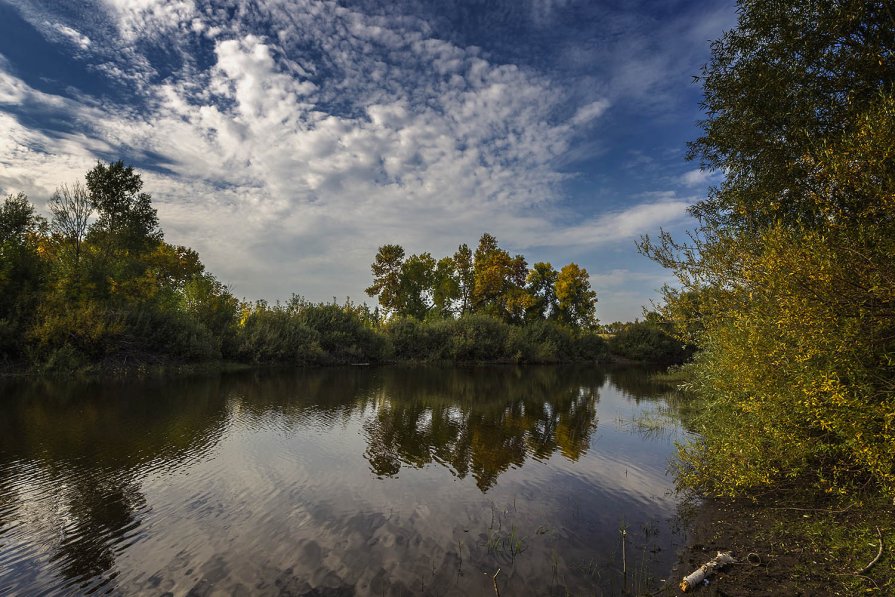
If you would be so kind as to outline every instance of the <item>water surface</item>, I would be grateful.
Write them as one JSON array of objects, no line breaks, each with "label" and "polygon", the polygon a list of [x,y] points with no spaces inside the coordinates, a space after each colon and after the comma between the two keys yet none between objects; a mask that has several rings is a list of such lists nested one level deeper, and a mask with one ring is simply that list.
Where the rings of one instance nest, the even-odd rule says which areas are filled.
[{"label": "water surface", "polygon": [[[639,369],[605,371],[592,368],[356,368],[254,372],[175,380],[91,384],[21,383],[0,388],[0,594],[71,593],[366,595],[494,595],[493,574],[503,594],[613,594],[664,576],[674,560],[676,499],[665,468],[682,431],[672,420],[657,428],[657,412],[665,413],[663,392]],[[625,529],[626,578],[622,573],[621,529]]]}]

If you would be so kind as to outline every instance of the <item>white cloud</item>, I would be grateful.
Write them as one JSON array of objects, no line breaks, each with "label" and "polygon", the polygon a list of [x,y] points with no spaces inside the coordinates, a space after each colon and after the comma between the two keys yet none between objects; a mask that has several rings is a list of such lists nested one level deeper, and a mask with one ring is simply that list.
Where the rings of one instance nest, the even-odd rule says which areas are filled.
[{"label": "white cloud", "polygon": [[710,172],[702,169],[695,169],[687,172],[680,177],[680,182],[688,187],[702,187],[706,186],[714,179],[714,175]]},{"label": "white cloud", "polygon": [[610,104],[608,100],[604,99],[601,99],[580,107],[571,121],[571,124],[576,125],[584,125],[599,117],[609,108]]},{"label": "white cloud", "polygon": [[89,48],[91,44],[90,38],[82,34],[76,30],[60,23],[54,23],[52,27],[83,50]]},{"label": "white cloud", "polygon": [[688,219],[687,209],[694,201],[687,199],[665,199],[661,200],[639,203],[625,209],[606,213],[588,221],[556,231],[555,235],[542,245],[578,245],[603,246],[622,241],[639,239],[643,234],[652,233],[660,228],[681,224]]},{"label": "white cloud", "polygon": [[[204,5],[186,1],[106,0],[115,40],[58,25],[55,30],[93,53],[96,68],[128,86],[147,107],[138,113],[95,100],[57,96],[35,90],[0,64],[0,130],[0,191],[24,190],[41,204],[57,185],[82,177],[98,157],[145,153],[165,169],[142,174],[170,241],[196,247],[210,269],[242,295],[281,298],[296,290],[316,300],[349,294],[357,299],[369,280],[368,265],[378,245],[398,241],[410,250],[449,254],[462,242],[473,243],[486,229],[514,248],[568,246],[586,250],[626,243],[658,228],[683,222],[688,201],[670,194],[635,198],[629,207],[569,225],[562,220],[562,186],[571,176],[557,169],[578,127],[595,125],[610,105],[600,96],[577,108],[570,118],[564,89],[542,73],[485,59],[480,50],[435,38],[425,23],[412,19],[370,17],[324,2],[307,1],[299,5],[277,1],[241,6],[240,19],[225,19]],[[81,129],[75,133],[32,129],[3,111],[5,105],[62,115]],[[162,39],[182,59],[180,69],[161,78],[148,58],[136,51],[136,40]],[[188,46],[198,34],[214,37],[213,65],[199,67]],[[265,37],[253,32],[252,19],[271,19],[278,34]],[[313,60],[297,49],[310,44],[320,53]]]}]

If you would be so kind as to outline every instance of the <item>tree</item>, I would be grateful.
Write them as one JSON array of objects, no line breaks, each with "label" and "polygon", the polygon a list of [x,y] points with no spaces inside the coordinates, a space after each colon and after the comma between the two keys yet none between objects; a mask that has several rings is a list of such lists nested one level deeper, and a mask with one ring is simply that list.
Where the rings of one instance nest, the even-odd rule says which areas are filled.
[{"label": "tree", "polygon": [[852,218],[864,212],[883,213],[877,195],[862,192],[844,177],[831,178],[818,165],[831,148],[850,135],[891,90],[895,74],[895,22],[891,5],[883,0],[822,2],[815,0],[780,2],[773,0],[741,0],[738,25],[712,44],[712,60],[702,70],[706,119],[702,124],[704,134],[690,145],[690,158],[698,158],[704,167],[725,172],[725,181],[692,210],[705,224],[734,226],[751,231],[778,221],[787,226],[828,226],[832,221],[847,225]]},{"label": "tree", "polygon": [[107,165],[100,162],[86,174],[87,188],[90,194],[90,199],[99,216],[91,231],[97,237],[101,237],[108,251],[117,248],[140,252],[150,247],[162,238],[156,211],[151,205],[151,198],[149,194],[141,192],[143,185],[140,175],[134,172],[132,166],[125,166],[121,160]]},{"label": "tree", "polygon": [[399,245],[382,245],[378,250],[371,268],[373,276],[373,284],[364,291],[371,297],[378,296],[380,305],[387,315],[391,315],[401,308],[400,296],[401,272],[405,254],[404,249]]},{"label": "tree", "polygon": [[657,242],[645,238],[641,250],[675,272],[680,287],[666,289],[662,317],[673,322],[680,337],[699,343],[692,369],[692,388],[712,403],[713,423],[703,429],[702,442],[682,451],[686,480],[709,493],[739,493],[789,479],[807,480],[826,492],[845,492],[872,481],[886,493],[895,494],[895,431],[890,423],[895,401],[891,355],[895,353],[895,206],[892,191],[895,185],[895,19],[889,2],[741,0],[738,26],[712,44],[712,60],[703,70],[705,120],[702,136],[690,145],[690,157],[725,175],[724,181],[690,211],[700,224],[684,244],[663,233]]},{"label": "tree", "polygon": [[461,297],[461,283],[457,271],[455,261],[452,257],[444,257],[438,261],[435,267],[432,296],[434,309],[440,318],[452,318],[457,309],[456,303]]},{"label": "tree", "polygon": [[522,255],[511,257],[509,253],[498,246],[497,239],[486,232],[481,238],[474,256],[474,286],[472,295],[474,311],[487,314],[509,322],[520,321],[526,309],[530,306],[531,298],[524,290],[527,267],[526,261]]},{"label": "tree", "polygon": [[61,245],[63,258],[66,262],[66,269],[70,270],[72,281],[76,290],[80,284],[82,249],[94,207],[87,190],[78,181],[70,186],[63,183],[54,193],[49,202],[49,209],[52,216],[51,223],[51,230],[57,237]]},{"label": "tree", "polygon": [[89,267],[91,286],[96,290],[97,298],[104,301],[113,297],[126,302],[141,302],[154,294],[151,281],[144,279],[148,268],[147,258],[162,240],[162,233],[158,226],[158,219],[149,194],[141,192],[143,184],[141,177],[132,168],[120,161],[106,165],[99,161],[86,175],[86,184],[91,203],[96,211],[98,217],[89,228],[86,240],[92,251]]},{"label": "tree", "polygon": [[427,252],[417,255],[412,255],[404,261],[401,267],[399,302],[398,315],[407,316],[422,320],[432,307],[432,297],[436,263],[433,257]]},{"label": "tree", "polygon": [[556,277],[555,287],[557,319],[561,322],[571,326],[589,329],[595,328],[597,324],[595,312],[597,299],[596,292],[591,289],[589,276],[586,270],[574,263],[570,263],[562,268]]},{"label": "tree", "polygon": [[48,206],[52,216],[51,223],[51,230],[71,246],[72,257],[75,265],[79,262],[82,244],[86,235],[90,218],[93,212],[93,205],[86,189],[78,181],[70,186],[63,184],[55,191],[49,202]]},{"label": "tree", "polygon": [[475,273],[474,269],[472,252],[465,243],[459,246],[453,257],[453,260],[456,273],[456,277],[459,288],[459,302],[458,309],[461,316],[471,312],[473,303]]},{"label": "tree", "polygon": [[40,240],[46,233],[46,222],[38,215],[24,194],[8,195],[0,209],[0,356],[19,356],[24,346],[25,332],[32,321],[34,312],[39,302],[46,278],[45,264],[40,255]]},{"label": "tree", "polygon": [[536,262],[526,278],[526,287],[529,293],[534,299],[527,313],[529,319],[545,319],[557,315],[557,299],[555,286],[558,274],[550,263]]}]

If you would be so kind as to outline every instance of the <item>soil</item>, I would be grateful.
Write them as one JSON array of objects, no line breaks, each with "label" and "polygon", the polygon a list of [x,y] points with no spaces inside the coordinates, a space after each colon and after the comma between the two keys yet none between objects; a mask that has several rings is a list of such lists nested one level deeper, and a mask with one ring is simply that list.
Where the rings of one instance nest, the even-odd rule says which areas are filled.
[{"label": "soil", "polygon": [[738,561],[712,576],[709,583],[687,593],[701,597],[852,595],[866,593],[888,595],[895,586],[895,560],[889,550],[864,576],[857,573],[879,553],[875,529],[880,528],[887,545],[892,546],[891,536],[895,529],[895,507],[877,503],[872,507],[865,503],[856,508],[827,503],[792,506],[792,500],[778,499],[758,504],[745,500],[712,500],[684,505],[680,522],[688,535],[674,570],[653,595],[679,595],[681,579],[712,559],[720,551],[730,551]]}]

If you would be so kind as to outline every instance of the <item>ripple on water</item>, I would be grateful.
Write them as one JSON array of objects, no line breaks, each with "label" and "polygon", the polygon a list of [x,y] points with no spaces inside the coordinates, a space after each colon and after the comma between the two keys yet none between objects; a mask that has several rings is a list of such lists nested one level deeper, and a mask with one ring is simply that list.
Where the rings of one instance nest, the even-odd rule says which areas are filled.
[{"label": "ripple on water", "polygon": [[[667,517],[674,500],[663,496],[671,483],[655,470],[655,451],[669,448],[626,436],[630,452],[612,449],[613,434],[593,444],[600,408],[616,413],[630,408],[621,392],[603,390],[608,378],[598,371],[486,369],[414,372],[354,370],[239,375],[179,382],[64,391],[64,400],[46,388],[14,395],[0,407],[0,594],[81,593],[301,593],[390,594],[439,592],[446,595],[493,594],[490,575],[500,566],[504,593],[539,593],[612,591],[619,522],[638,524]],[[666,552],[671,540],[660,534]]]}]

